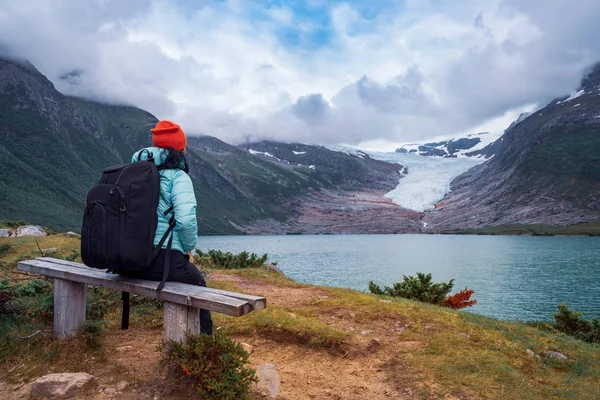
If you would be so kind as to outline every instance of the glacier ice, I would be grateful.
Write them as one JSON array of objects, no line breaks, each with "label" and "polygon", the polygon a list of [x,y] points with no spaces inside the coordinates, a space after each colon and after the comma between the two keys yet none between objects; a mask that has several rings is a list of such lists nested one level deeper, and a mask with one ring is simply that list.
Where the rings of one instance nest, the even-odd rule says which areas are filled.
[{"label": "glacier ice", "polygon": [[487,160],[480,158],[449,158],[427,157],[412,154],[369,152],[370,157],[384,161],[402,164],[408,168],[408,174],[400,179],[397,187],[384,196],[402,207],[420,212],[430,209],[450,191],[450,184],[454,178],[476,165]]}]

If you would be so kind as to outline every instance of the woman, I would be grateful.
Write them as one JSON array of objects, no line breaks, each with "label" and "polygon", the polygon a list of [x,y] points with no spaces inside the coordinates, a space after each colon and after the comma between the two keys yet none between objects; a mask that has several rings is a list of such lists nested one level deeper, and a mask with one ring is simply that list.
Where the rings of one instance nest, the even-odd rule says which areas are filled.
[{"label": "woman", "polygon": [[[153,158],[155,164],[159,167],[160,181],[160,197],[157,211],[158,217],[158,223],[153,246],[158,246],[161,239],[169,227],[169,221],[173,216],[176,222],[172,235],[172,243],[170,252],[167,256],[167,241],[161,246],[158,255],[147,269],[136,273],[135,278],[162,281],[165,257],[170,256],[170,266],[167,281],[179,282],[207,287],[206,283],[201,273],[190,260],[190,252],[195,249],[197,240],[196,200],[191,179],[188,175],[189,170],[185,155],[185,150],[187,143],[186,137],[180,126],[170,121],[163,120],[158,122],[155,128],[151,130],[154,147],[148,147],[135,153],[132,158],[132,162]],[[212,324],[210,312],[206,310],[200,310],[200,317],[201,333],[212,335]]]}]

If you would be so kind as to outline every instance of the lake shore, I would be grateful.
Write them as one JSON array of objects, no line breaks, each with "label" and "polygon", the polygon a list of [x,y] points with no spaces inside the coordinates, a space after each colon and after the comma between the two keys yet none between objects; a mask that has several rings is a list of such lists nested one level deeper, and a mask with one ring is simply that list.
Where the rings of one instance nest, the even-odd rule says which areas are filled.
[{"label": "lake shore", "polygon": [[[353,290],[301,284],[265,268],[242,270],[209,270],[207,280],[210,287],[266,296],[268,307],[237,319],[214,313],[215,326],[226,331],[231,337],[252,346],[251,363],[254,367],[273,362],[281,378],[280,399],[376,399],[399,398],[407,399],[444,398],[452,399],[509,398],[543,399],[552,398],[597,398],[600,394],[600,348],[560,334],[540,330],[524,323],[503,321],[407,300],[380,297]],[[190,388],[167,383],[159,366],[162,328],[162,309],[133,304],[131,326],[127,332],[119,330],[120,310],[118,304],[105,317],[109,329],[99,339],[99,348],[88,348],[81,341],[57,342],[47,336],[38,336],[29,340],[19,339],[38,329],[46,330],[50,327],[36,325],[33,318],[28,325],[14,325],[2,331],[2,363],[5,367],[0,370],[0,394],[2,398],[15,399],[27,394],[28,382],[48,372],[78,371],[89,372],[98,377],[102,390],[85,398],[106,399],[102,388],[116,388],[119,398],[129,399],[158,397],[163,399],[194,398]],[[0,241],[11,245],[11,251],[1,256],[3,274],[8,277],[24,278],[14,271],[14,261],[20,257],[38,257],[40,248],[53,248],[56,256],[68,256],[78,249],[79,239],[60,235],[38,238],[8,238]],[[549,357],[551,351],[559,351],[568,358],[564,362]]]}]

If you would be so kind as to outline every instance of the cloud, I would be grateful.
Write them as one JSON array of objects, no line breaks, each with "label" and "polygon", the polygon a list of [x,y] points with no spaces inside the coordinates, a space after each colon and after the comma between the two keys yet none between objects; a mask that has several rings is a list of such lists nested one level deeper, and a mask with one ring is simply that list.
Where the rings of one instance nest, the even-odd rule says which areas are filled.
[{"label": "cloud", "polygon": [[232,142],[260,138],[321,143],[402,143],[470,131],[483,126],[495,126],[512,114],[575,90],[584,68],[600,59],[599,27],[594,18],[600,11],[600,1],[579,0],[576,7],[566,0],[464,0],[416,0],[368,2],[284,2],[137,0],[124,2],[116,0],[5,0],[0,3],[0,40],[10,51],[30,60],[63,92],[109,102],[138,105],[161,118],[175,119],[186,127],[186,132],[210,134]]}]

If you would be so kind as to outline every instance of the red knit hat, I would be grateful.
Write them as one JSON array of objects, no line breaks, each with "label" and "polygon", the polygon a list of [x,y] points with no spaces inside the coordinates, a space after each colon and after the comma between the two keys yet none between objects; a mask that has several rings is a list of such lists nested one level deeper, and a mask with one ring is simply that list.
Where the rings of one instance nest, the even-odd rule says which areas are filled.
[{"label": "red knit hat", "polygon": [[179,151],[183,151],[187,144],[186,135],[179,125],[167,120],[162,120],[157,123],[155,128],[150,130],[153,134],[153,143],[156,147],[165,148],[172,148]]}]

